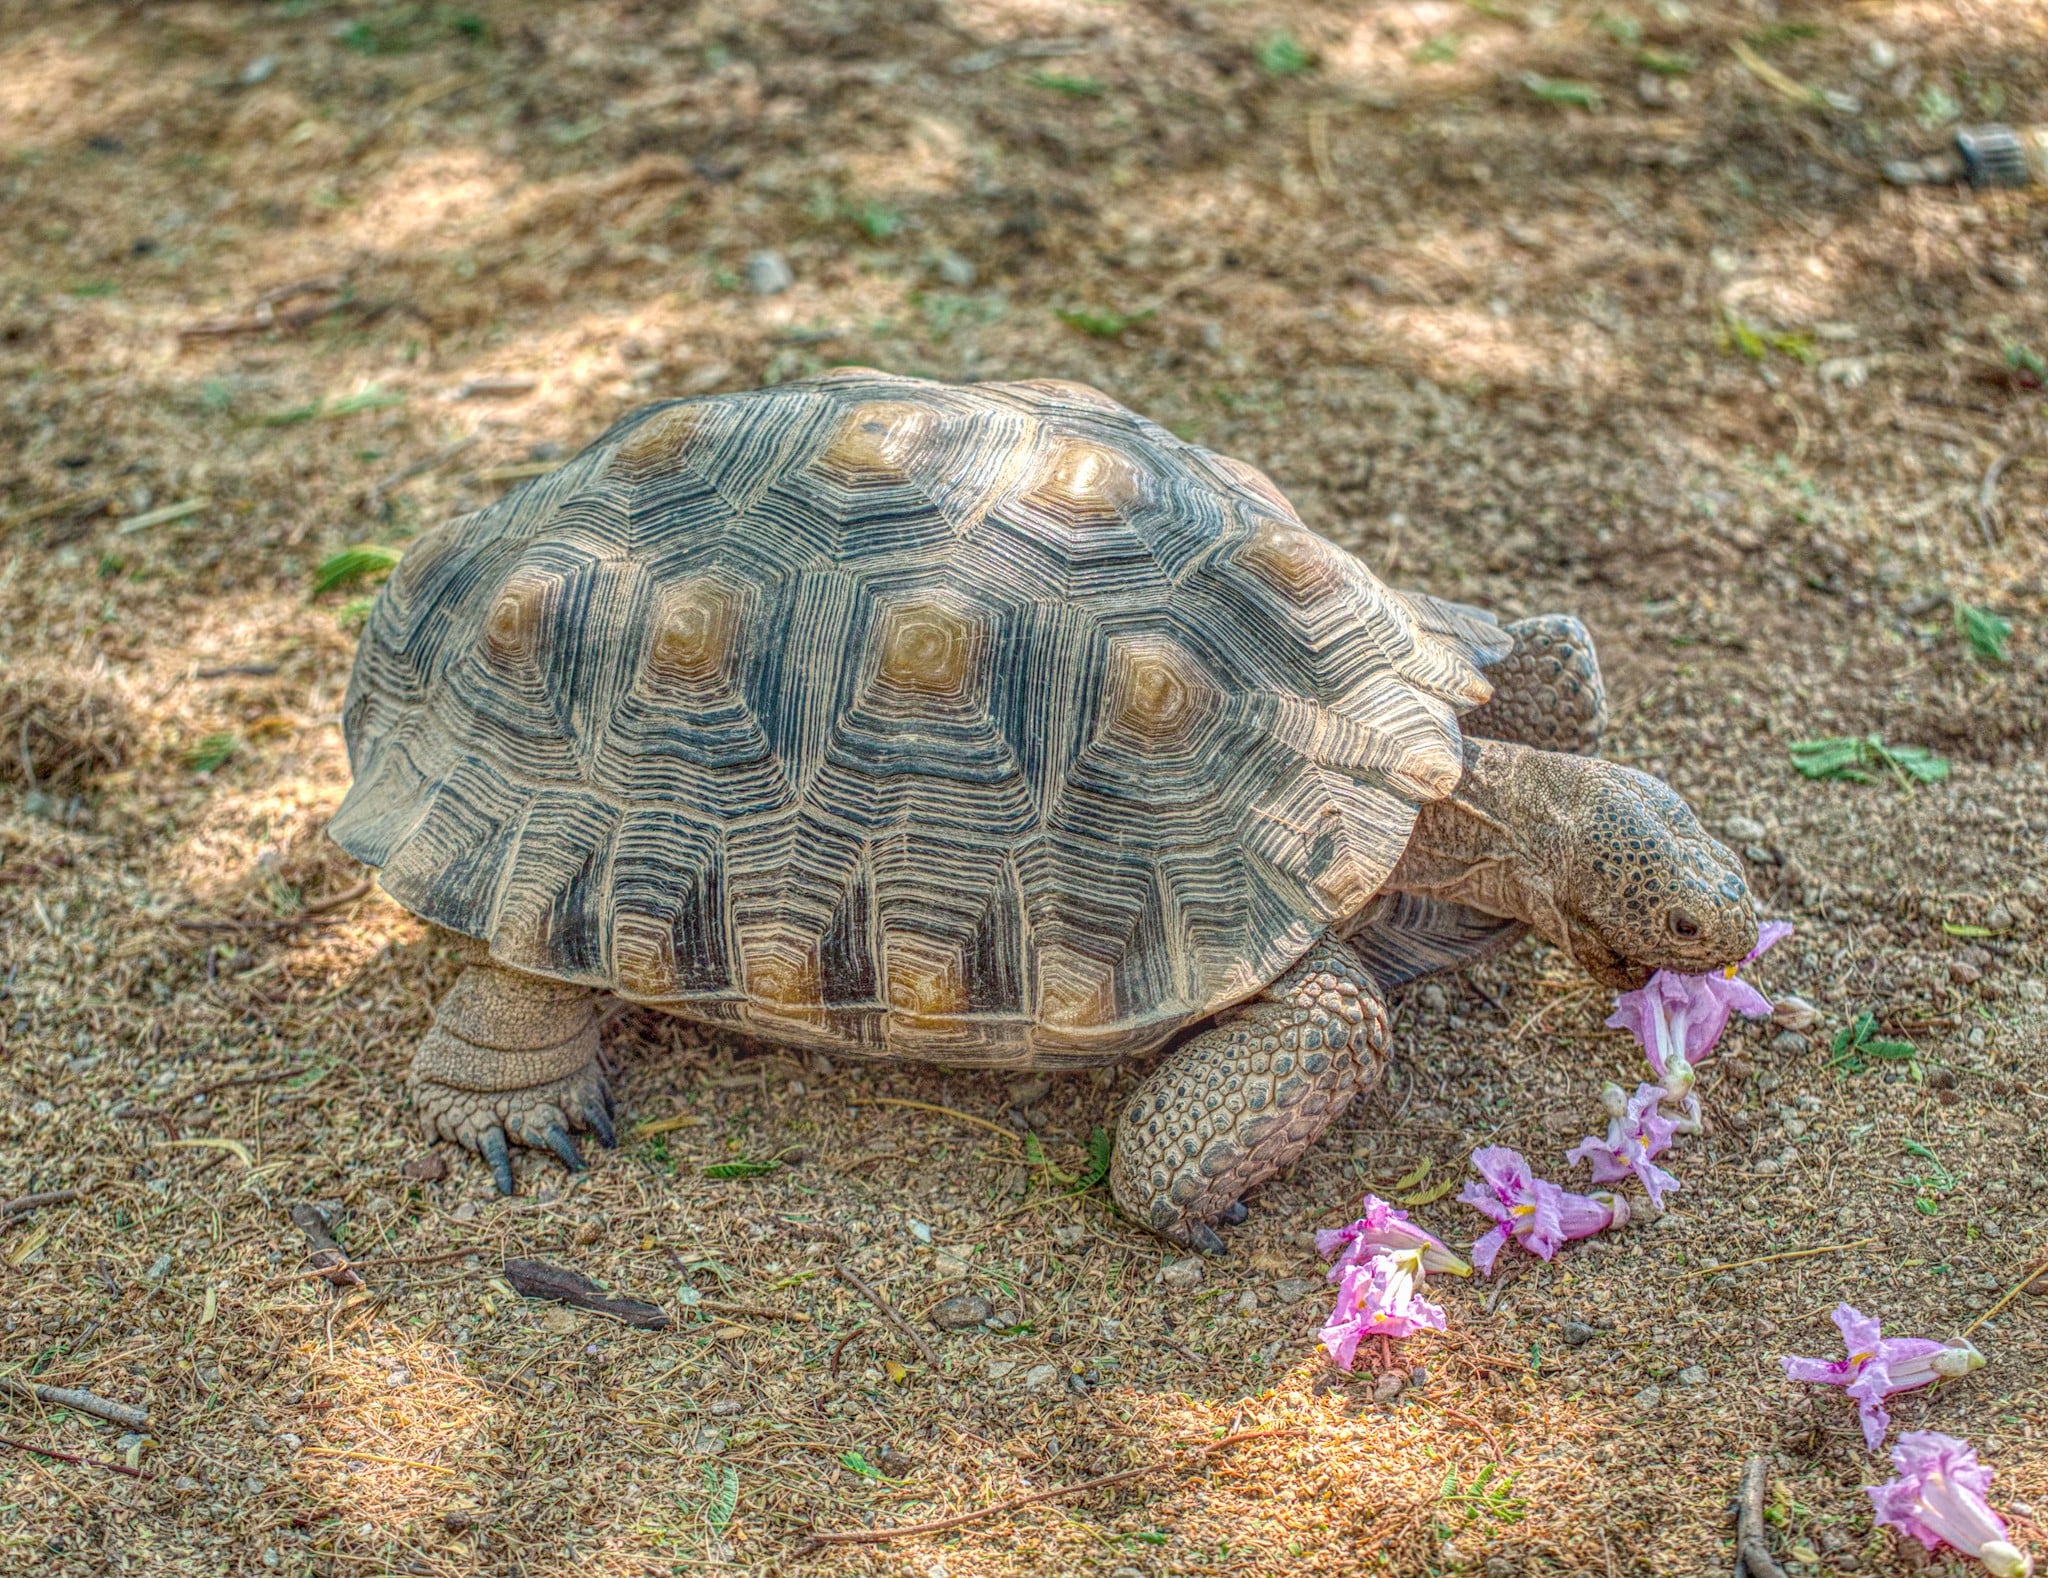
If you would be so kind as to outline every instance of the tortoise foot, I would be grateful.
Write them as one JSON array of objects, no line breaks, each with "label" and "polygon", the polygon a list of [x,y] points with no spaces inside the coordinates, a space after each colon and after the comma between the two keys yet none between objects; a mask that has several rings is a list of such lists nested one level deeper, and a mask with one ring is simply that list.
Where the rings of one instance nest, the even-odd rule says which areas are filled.
[{"label": "tortoise foot", "polygon": [[615,1145],[614,1110],[599,1045],[592,992],[524,975],[483,962],[468,968],[438,1006],[435,1023],[415,1055],[409,1081],[417,1113],[428,1138],[451,1140],[485,1159],[501,1194],[515,1193],[510,1147],[515,1144],[548,1151],[574,1172],[586,1165],[571,1135],[588,1130],[608,1146]]},{"label": "tortoise foot", "polygon": [[1326,940],[1251,1003],[1169,1053],[1134,1094],[1119,1122],[1111,1171],[1112,1192],[1126,1215],[1165,1239],[1211,1254],[1224,1250],[1216,1224],[1236,1224],[1248,1214],[1240,1199],[1245,1190],[1289,1167],[1337,1119],[1354,1095],[1379,1083],[1388,1038],[1386,1010],[1360,963],[1342,945]]}]

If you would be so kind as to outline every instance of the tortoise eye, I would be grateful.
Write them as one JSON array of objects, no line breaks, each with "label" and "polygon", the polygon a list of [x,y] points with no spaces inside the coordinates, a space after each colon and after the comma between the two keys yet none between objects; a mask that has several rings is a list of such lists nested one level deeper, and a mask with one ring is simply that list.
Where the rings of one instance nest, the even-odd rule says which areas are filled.
[{"label": "tortoise eye", "polygon": [[1701,929],[1699,922],[1691,913],[1681,908],[1670,911],[1668,917],[1668,925],[1674,935],[1682,939],[1692,939],[1699,936]]}]

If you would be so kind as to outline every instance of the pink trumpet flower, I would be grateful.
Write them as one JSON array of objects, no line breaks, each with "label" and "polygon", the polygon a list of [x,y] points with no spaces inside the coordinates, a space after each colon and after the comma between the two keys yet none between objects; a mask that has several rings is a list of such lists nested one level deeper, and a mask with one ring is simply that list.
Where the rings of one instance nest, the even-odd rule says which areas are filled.
[{"label": "pink trumpet flower", "polygon": [[1316,1234],[1316,1248],[1322,1256],[1338,1255],[1328,1275],[1335,1282],[1349,1269],[1381,1251],[1419,1251],[1421,1269],[1426,1272],[1470,1276],[1471,1266],[1434,1235],[1410,1221],[1404,1211],[1370,1194],[1364,1196],[1362,1217],[1343,1228],[1321,1231]]},{"label": "pink trumpet flower", "polygon": [[1839,1386],[1856,1401],[1867,1446],[1874,1452],[1880,1447],[1891,1420],[1882,1400],[1896,1393],[1926,1386],[1939,1379],[1964,1376],[1985,1363],[1983,1356],[1965,1339],[1949,1345],[1929,1339],[1889,1339],[1880,1337],[1880,1323],[1843,1302],[1832,1315],[1849,1351],[1845,1359],[1834,1361],[1784,1355],[1780,1361],[1789,1380]]},{"label": "pink trumpet flower", "polygon": [[1944,1543],[1978,1559],[1997,1578],[2029,1578],[2035,1568],[2031,1557],[2009,1541],[2007,1525],[1987,1503],[1992,1471],[1980,1464],[1969,1444],[1936,1431],[1903,1432],[1890,1454],[1899,1477],[1883,1485],[1866,1487],[1879,1522],[1918,1539],[1930,1552]]},{"label": "pink trumpet flower", "polygon": [[1382,1251],[1343,1270],[1335,1309],[1319,1335],[1331,1358],[1344,1370],[1351,1370],[1358,1345],[1367,1337],[1404,1338],[1421,1329],[1445,1330],[1444,1311],[1420,1297],[1416,1290],[1422,1277],[1421,1252],[1413,1249],[1394,1252]]},{"label": "pink trumpet flower", "polygon": [[1627,1201],[1610,1193],[1574,1194],[1535,1177],[1523,1157],[1506,1147],[1489,1147],[1474,1151],[1471,1160],[1484,1182],[1467,1183],[1457,1198],[1493,1219],[1498,1225],[1473,1245],[1472,1261],[1483,1274],[1490,1274],[1496,1256],[1511,1238],[1540,1258],[1548,1260],[1563,1243],[1627,1224]]},{"label": "pink trumpet flower", "polygon": [[1626,1029],[1636,1035],[1666,1091],[1675,1100],[1689,1099],[1694,1080],[1693,1066],[1702,1061],[1719,1041],[1733,1012],[1752,1018],[1767,1016],[1773,1008],[1769,1000],[1735,973],[1792,932],[1791,923],[1769,922],[1760,927],[1757,944],[1739,964],[1717,973],[1682,975],[1660,969],[1642,988],[1617,996],[1615,1010],[1606,1023],[1608,1028]]},{"label": "pink trumpet flower", "polygon": [[1677,1125],[1662,1114],[1659,1104],[1667,1093],[1660,1085],[1642,1084],[1627,1101],[1623,1113],[1611,1118],[1606,1139],[1588,1136],[1567,1154],[1567,1162],[1590,1164],[1595,1184],[1610,1184],[1632,1176],[1640,1181],[1654,1208],[1663,1210],[1663,1193],[1681,1187],[1677,1178],[1654,1164],[1654,1158],[1668,1149]]}]

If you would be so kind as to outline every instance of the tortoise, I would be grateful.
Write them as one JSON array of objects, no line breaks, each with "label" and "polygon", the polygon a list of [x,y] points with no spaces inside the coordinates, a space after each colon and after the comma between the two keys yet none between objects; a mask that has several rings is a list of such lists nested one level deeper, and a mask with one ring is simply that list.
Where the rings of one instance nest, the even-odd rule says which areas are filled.
[{"label": "tortoise", "polygon": [[1213,1251],[1247,1188],[1289,1166],[1385,1068],[1389,987],[1481,957],[1532,928],[1608,986],[1638,987],[1654,968],[1704,972],[1742,959],[1758,930],[1740,866],[1661,781],[1596,756],[1605,698],[1585,627],[1563,615],[1506,624],[1473,607],[1384,586],[1359,559],[1312,532],[1263,472],[1181,440],[1086,385],[1053,380],[955,385],[852,368],[770,389],[659,403],[627,415],[558,471],[421,537],[378,595],[356,656],[343,717],[353,781],[330,832],[410,912],[473,941],[412,1062],[409,1086],[427,1132],[481,1153],[508,1194],[513,1142],[583,1165],[573,1132],[616,1144],[595,1011],[606,994],[791,1046],[958,1066],[1074,1070],[1168,1051],[1123,1107],[1110,1180],[1123,1211],[1166,1238]]}]

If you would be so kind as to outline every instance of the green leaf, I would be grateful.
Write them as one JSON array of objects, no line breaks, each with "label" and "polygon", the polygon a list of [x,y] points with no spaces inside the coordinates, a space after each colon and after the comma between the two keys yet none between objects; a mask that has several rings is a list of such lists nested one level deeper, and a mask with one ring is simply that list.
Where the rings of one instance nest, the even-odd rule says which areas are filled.
[{"label": "green leaf", "polygon": [[1028,1164],[1043,1169],[1056,1182],[1063,1185],[1076,1183],[1076,1176],[1066,1172],[1051,1162],[1036,1135],[1028,1133],[1024,1137],[1024,1148]]},{"label": "green leaf", "polygon": [[1787,749],[1794,768],[1809,779],[1870,782],[1870,768],[1888,771],[1909,791],[1915,782],[1932,783],[1947,779],[1951,767],[1945,759],[1922,747],[1889,745],[1876,735],[1860,737],[1831,737],[1793,742]]},{"label": "green leaf", "polygon": [[262,426],[286,426],[405,404],[405,396],[386,392],[373,387],[355,394],[330,401],[324,400],[263,415],[256,420]]},{"label": "green leaf", "polygon": [[1454,1176],[1441,1181],[1436,1185],[1426,1190],[1396,1197],[1396,1203],[1406,1207],[1416,1207],[1431,1204],[1445,1196],[1458,1186],[1459,1180]]},{"label": "green leaf", "polygon": [[1590,112],[1602,109],[1603,99],[1598,89],[1591,85],[1567,80],[1548,79],[1532,72],[1524,72],[1520,80],[1525,89],[1538,98],[1549,103],[1579,108]]},{"label": "green leaf", "polygon": [[185,752],[184,760],[187,767],[204,774],[212,774],[235,755],[240,745],[239,737],[232,733],[215,733],[205,737]]},{"label": "green leaf", "polygon": [[1682,77],[1691,75],[1698,67],[1698,59],[1694,55],[1682,53],[1670,53],[1651,47],[1643,47],[1636,56],[1637,63],[1645,69],[1657,75],[1668,77]]},{"label": "green leaf", "polygon": [[1153,317],[1157,309],[1148,308],[1134,314],[1127,314],[1113,308],[1055,308],[1055,314],[1062,322],[1093,337],[1109,339],[1119,338],[1126,330]]},{"label": "green leaf", "polygon": [[1962,938],[1981,938],[1996,935],[1991,928],[1979,925],[1949,922],[1943,922],[1941,930],[1947,935]]},{"label": "green leaf", "polygon": [[867,1462],[863,1454],[856,1450],[848,1450],[839,1454],[838,1461],[849,1470],[863,1477],[885,1484],[903,1483],[886,1475]]},{"label": "green leaf", "polygon": [[1105,92],[1105,85],[1099,80],[1091,77],[1073,76],[1042,70],[1036,70],[1027,74],[1025,81],[1032,86],[1077,98],[1100,98]]},{"label": "green leaf", "polygon": [[764,1159],[742,1158],[727,1162],[706,1165],[702,1170],[703,1177],[718,1180],[733,1180],[769,1175],[781,1169],[782,1163],[778,1157]]},{"label": "green leaf", "polygon": [[1922,1214],[1930,1217],[1939,1215],[1939,1206],[1934,1202],[1923,1197],[1916,1196],[1913,1201],[1914,1208]]},{"label": "green leaf", "polygon": [[2010,370],[2027,372],[2039,380],[2048,381],[2048,361],[2027,344],[2015,342],[2007,344],[2005,351],[2005,363]]},{"label": "green leaf", "polygon": [[1987,662],[2002,663],[2005,659],[2005,647],[2014,629],[2007,620],[1986,610],[1978,609],[1958,599],[1954,603],[1954,626],[1957,635],[1966,642],[1977,657]]},{"label": "green leaf", "polygon": [[1256,61],[1262,70],[1269,75],[1283,78],[1299,75],[1309,70],[1313,63],[1313,56],[1288,33],[1280,32],[1270,35],[1257,45],[1254,52]]},{"label": "green leaf", "polygon": [[1113,1157],[1113,1140],[1108,1130],[1096,1125],[1091,1130],[1086,1149],[1089,1160],[1087,1168],[1069,1194],[1081,1194],[1096,1187],[1108,1175]]},{"label": "green leaf", "polygon": [[313,595],[318,596],[359,582],[368,578],[386,576],[401,560],[402,550],[394,547],[372,544],[363,544],[344,549],[324,561],[314,573]]},{"label": "green leaf", "polygon": [[703,1478],[706,1500],[701,1516],[713,1530],[721,1531],[727,1527],[736,1511],[739,1487],[739,1477],[736,1467],[726,1463],[709,1463],[704,1466]]},{"label": "green leaf", "polygon": [[1794,768],[1807,778],[1819,780],[1849,778],[1855,781],[1868,781],[1854,770],[1864,757],[1864,745],[1860,739],[1849,737],[1824,737],[1793,742],[1788,749]]}]

